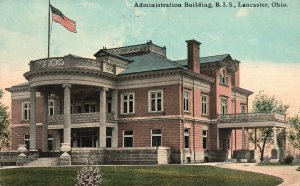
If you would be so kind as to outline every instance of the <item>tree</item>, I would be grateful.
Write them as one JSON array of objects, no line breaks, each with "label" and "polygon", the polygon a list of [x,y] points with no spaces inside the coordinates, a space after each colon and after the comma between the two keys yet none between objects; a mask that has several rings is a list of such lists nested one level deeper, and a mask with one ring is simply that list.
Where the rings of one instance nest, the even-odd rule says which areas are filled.
[{"label": "tree", "polygon": [[1,101],[3,96],[3,92],[0,88],[0,150],[4,147],[8,145],[10,142],[11,137],[10,122],[8,110],[8,107],[3,104],[2,103]]},{"label": "tree", "polygon": [[294,148],[300,149],[300,120],[298,115],[297,115],[293,117],[291,117],[288,119],[289,127],[288,139],[291,144]]},{"label": "tree", "polygon": [[[256,113],[269,113],[274,112],[284,114],[286,114],[287,110],[290,106],[284,104],[280,101],[275,98],[275,96],[271,96],[271,97],[267,95],[262,91],[260,91],[258,95],[256,95],[254,100],[253,103],[253,112]],[[260,160],[263,161],[264,159],[264,154],[267,143],[268,144],[272,143],[274,139],[273,138],[273,129],[271,128],[259,128],[257,132],[257,137],[256,144],[260,152]],[[249,141],[253,143],[255,142],[254,136],[254,132],[250,130],[249,135]]]}]

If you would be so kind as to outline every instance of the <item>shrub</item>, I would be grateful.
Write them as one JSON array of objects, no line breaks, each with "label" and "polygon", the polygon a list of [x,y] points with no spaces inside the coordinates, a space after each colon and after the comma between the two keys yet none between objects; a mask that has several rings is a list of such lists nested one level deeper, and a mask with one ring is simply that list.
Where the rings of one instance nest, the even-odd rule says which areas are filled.
[{"label": "shrub", "polygon": [[78,171],[77,177],[76,180],[76,186],[99,186],[102,184],[103,178],[103,174],[100,170],[100,167],[96,166],[90,166],[90,162],[88,159],[87,164],[87,165]]},{"label": "shrub", "polygon": [[286,164],[292,164],[292,163],[294,159],[295,158],[291,155],[289,155],[285,157],[284,162]]}]

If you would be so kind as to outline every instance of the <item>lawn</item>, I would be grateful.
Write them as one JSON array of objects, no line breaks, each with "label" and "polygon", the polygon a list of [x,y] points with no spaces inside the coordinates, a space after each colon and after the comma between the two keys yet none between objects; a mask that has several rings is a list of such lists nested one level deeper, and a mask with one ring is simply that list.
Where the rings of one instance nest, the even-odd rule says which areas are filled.
[{"label": "lawn", "polygon": [[[100,168],[104,174],[104,180],[103,185],[118,185],[122,186],[147,185],[173,185],[182,185],[186,186],[191,185],[231,185],[229,186],[238,185],[261,185],[265,186],[272,185],[276,185],[282,182],[280,178],[266,175],[241,171],[217,168],[217,167],[206,166],[182,165],[170,165],[166,166],[104,166]],[[28,168],[6,169],[0,170],[0,185],[45,185],[49,186],[54,185],[58,186],[69,185],[74,185],[77,172],[81,167],[54,167],[52,168]]]}]

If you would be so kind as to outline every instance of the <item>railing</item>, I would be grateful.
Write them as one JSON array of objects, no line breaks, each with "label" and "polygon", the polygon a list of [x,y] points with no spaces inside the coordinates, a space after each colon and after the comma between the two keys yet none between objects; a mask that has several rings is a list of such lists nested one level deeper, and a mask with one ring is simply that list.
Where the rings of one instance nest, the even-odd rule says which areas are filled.
[{"label": "railing", "polygon": [[102,67],[103,65],[102,64],[103,62],[92,59],[79,57],[68,55],[69,56],[62,57],[46,58],[33,61],[30,62],[30,71],[40,70],[47,69],[62,69],[66,68],[83,69],[91,69],[96,70],[103,71]]},{"label": "railing", "polygon": [[[87,123],[100,122],[100,113],[98,112],[93,112],[91,113],[85,113],[71,114],[71,124],[80,123]],[[52,116],[48,116],[48,122],[50,125],[53,124],[63,124],[64,122],[64,115],[50,115]],[[114,120],[114,114],[112,113],[106,113],[106,119],[107,121],[111,121]]]},{"label": "railing", "polygon": [[237,114],[230,114],[218,115],[218,121],[221,123],[227,123],[246,122],[252,122],[269,121],[276,121],[284,123],[286,122],[286,119],[284,114],[274,113],[239,113]]}]

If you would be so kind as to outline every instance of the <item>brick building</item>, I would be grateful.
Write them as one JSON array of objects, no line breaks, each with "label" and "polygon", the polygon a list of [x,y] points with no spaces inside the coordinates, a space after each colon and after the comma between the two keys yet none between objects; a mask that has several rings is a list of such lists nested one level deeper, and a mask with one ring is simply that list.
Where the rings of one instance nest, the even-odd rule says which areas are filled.
[{"label": "brick building", "polygon": [[228,54],[205,57],[199,57],[200,42],[193,40],[187,40],[187,59],[175,61],[168,59],[166,55],[166,48],[155,45],[150,41],[144,44],[99,50],[95,55],[96,59],[88,59],[72,55],[34,60],[30,62],[30,70],[24,74],[28,82],[13,86],[7,89],[12,94],[12,150],[16,150],[19,144],[25,144],[30,151],[49,152],[58,152],[62,150],[72,154],[73,149],[137,149],[163,147],[171,149],[170,156],[172,162],[178,163],[203,161],[207,158],[213,160],[214,151],[218,154],[224,153],[225,159],[233,157],[233,152],[248,148],[247,141],[247,128],[268,127],[284,127],[285,118],[277,113],[255,114],[248,114],[248,97],[252,92],[240,87],[239,81],[240,77],[239,61],[234,59]]}]

